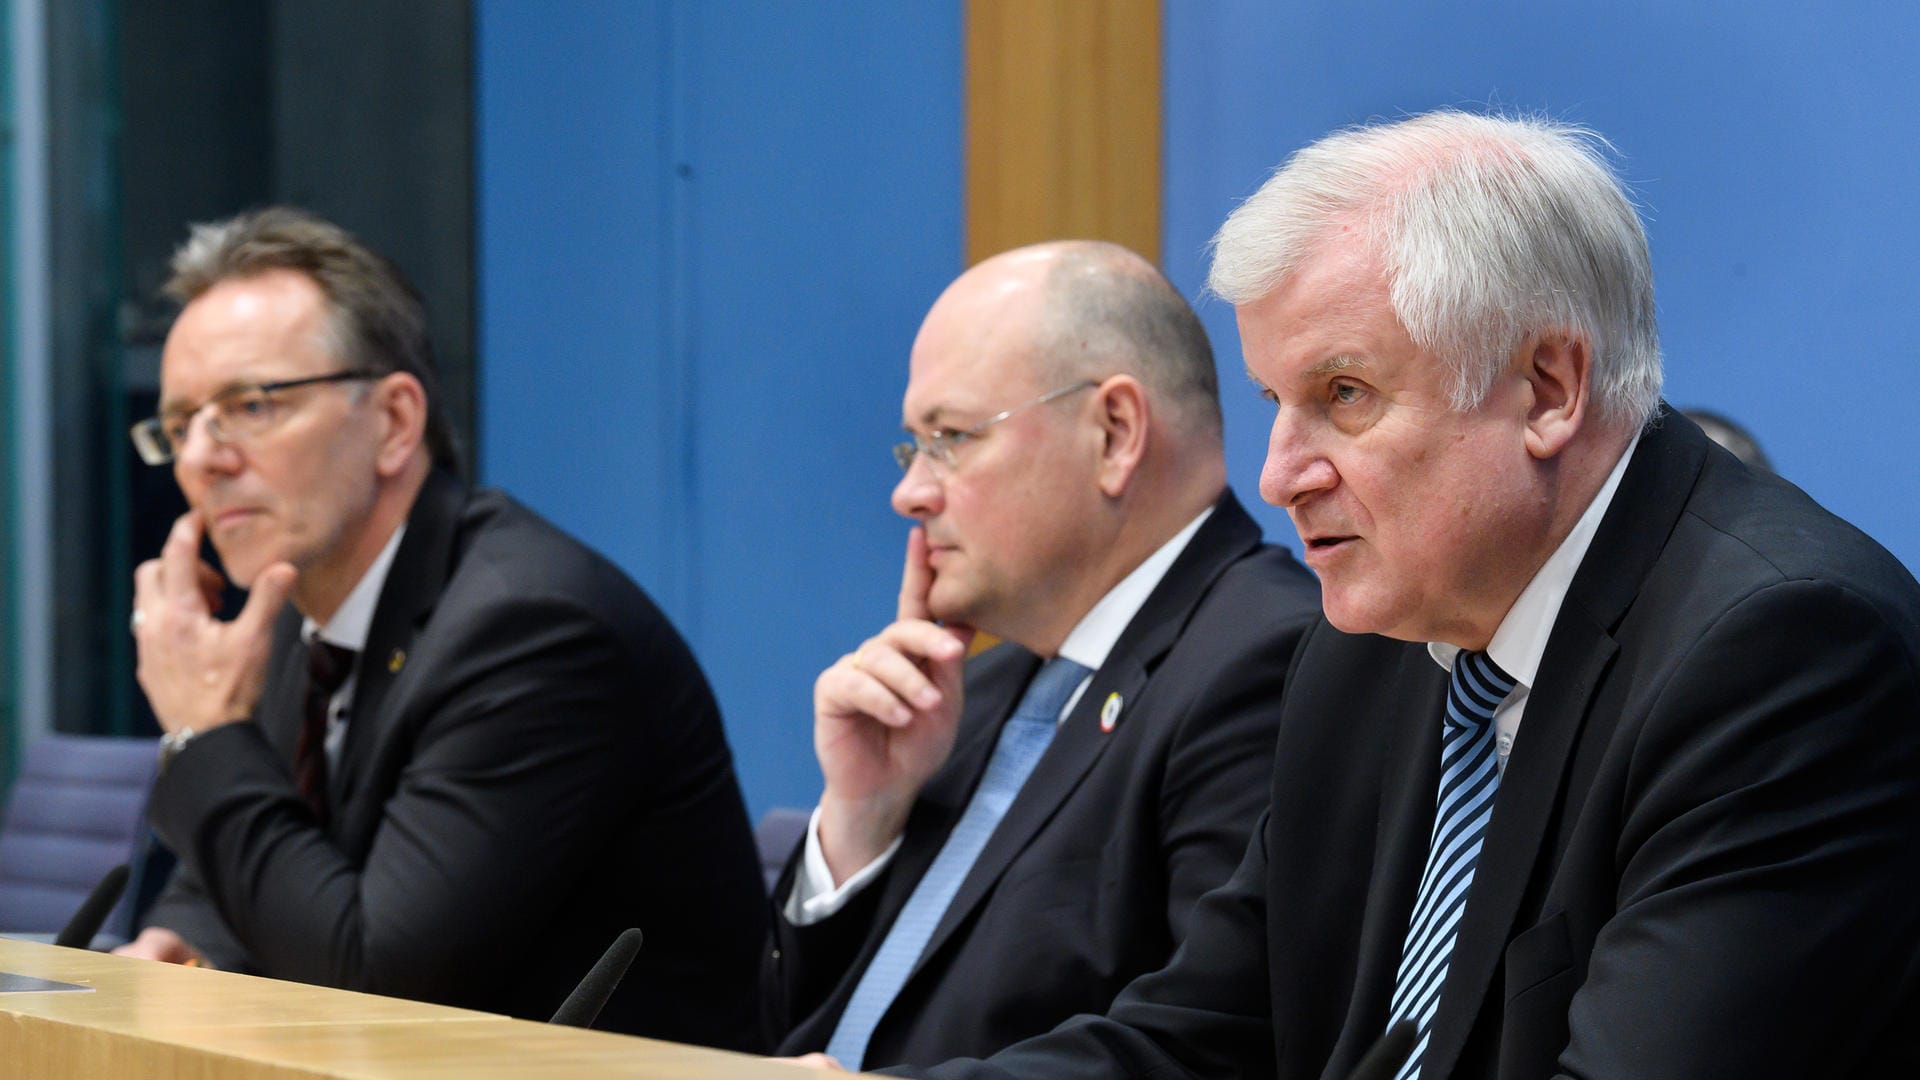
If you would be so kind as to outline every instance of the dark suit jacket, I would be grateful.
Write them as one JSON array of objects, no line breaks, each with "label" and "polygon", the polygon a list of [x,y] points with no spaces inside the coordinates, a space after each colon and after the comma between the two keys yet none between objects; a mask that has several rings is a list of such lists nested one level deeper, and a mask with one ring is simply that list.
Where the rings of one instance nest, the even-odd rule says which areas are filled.
[{"label": "dark suit jacket", "polygon": [[[1161,966],[1186,934],[1193,902],[1232,872],[1260,809],[1284,671],[1297,638],[1318,610],[1318,585],[1283,549],[1261,545],[1258,527],[1228,493],[1125,630],[1041,759],[938,926],[919,965],[873,1033],[866,1064],[931,1063],[957,1054],[990,1052],[1082,1011],[1103,1009],[1132,976]],[[1032,652],[1002,644],[969,663],[962,720],[952,758],[922,791],[890,868],[842,910],[820,924],[795,928],[782,915],[799,857],[775,889],[776,933],[763,981],[766,1008],[783,1054],[824,1048],[858,979],[966,805],[1005,722],[1039,662]],[[1112,732],[1102,732],[1099,713],[1111,693],[1123,702]]]},{"label": "dark suit jacket", "polygon": [[694,658],[668,621],[620,570],[500,493],[468,491],[436,474],[419,495],[380,598],[359,668],[340,766],[330,771],[331,822],[319,828],[290,778],[306,680],[298,614],[290,607],[279,622],[265,688],[254,719],[196,737],[158,779],[151,811],[157,833],[181,858],[180,872],[147,921],[176,930],[223,968],[546,1019],[624,927],[641,927],[646,946],[597,1026],[705,1043],[740,1045],[758,1041],[751,998],[765,903],[749,828],[715,701]]},{"label": "dark suit jacket", "polygon": [[[1642,440],[1557,617],[1503,778],[1422,1067],[1422,1078],[1919,1076],[1915,962],[1920,940],[1920,586],[1888,553],[1783,481],[1751,472],[1670,412]],[[1105,1019],[1080,1018],[985,1065],[955,1063],[933,1075],[1345,1077],[1387,1024],[1392,985],[1433,822],[1444,675],[1421,645],[1339,633],[1321,623],[1304,640],[1287,690],[1269,815],[1229,884],[1201,901],[1187,948],[1170,967],[1128,987]]]}]

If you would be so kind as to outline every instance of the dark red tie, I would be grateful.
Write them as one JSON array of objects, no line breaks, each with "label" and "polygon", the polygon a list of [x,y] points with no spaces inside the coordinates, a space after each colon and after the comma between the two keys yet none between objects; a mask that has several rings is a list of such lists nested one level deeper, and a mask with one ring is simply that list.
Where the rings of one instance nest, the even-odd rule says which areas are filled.
[{"label": "dark red tie", "polygon": [[331,699],[352,671],[356,653],[352,650],[326,642],[317,637],[308,644],[309,684],[305,700],[305,716],[295,754],[294,771],[298,791],[323,825],[327,820],[327,761],[325,746]]}]

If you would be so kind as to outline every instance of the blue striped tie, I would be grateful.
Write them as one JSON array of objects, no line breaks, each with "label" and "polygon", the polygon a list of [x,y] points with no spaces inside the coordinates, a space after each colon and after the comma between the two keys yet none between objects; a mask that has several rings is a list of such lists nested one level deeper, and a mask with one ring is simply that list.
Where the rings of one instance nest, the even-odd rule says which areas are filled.
[{"label": "blue striped tie", "polygon": [[1450,959],[1499,782],[1493,713],[1517,685],[1484,652],[1458,653],[1450,680],[1441,752],[1441,776],[1428,857],[1419,886],[1396,979],[1389,1026],[1409,1017],[1417,1023],[1417,1043],[1394,1080],[1416,1080],[1430,1036],[1430,1027],[1449,968]]},{"label": "blue striped tie", "polygon": [[1091,669],[1058,656],[1038,670],[1011,718],[1006,722],[977,789],[935,859],[916,886],[860,980],[828,1044],[827,1053],[851,1071],[861,1070],[871,1035],[913,969],[932,934],[984,846],[1053,737],[1062,708]]}]

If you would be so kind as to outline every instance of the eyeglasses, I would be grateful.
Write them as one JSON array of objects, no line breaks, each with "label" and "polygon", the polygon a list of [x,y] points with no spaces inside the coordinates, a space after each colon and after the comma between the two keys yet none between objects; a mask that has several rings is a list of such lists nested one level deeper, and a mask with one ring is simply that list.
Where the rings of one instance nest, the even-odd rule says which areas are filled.
[{"label": "eyeglasses", "polygon": [[911,431],[912,439],[895,445],[892,449],[893,456],[903,471],[910,470],[917,455],[925,455],[931,463],[949,470],[956,465],[956,448],[968,440],[979,438],[987,429],[1021,412],[1055,400],[1077,391],[1098,387],[1100,383],[1094,380],[1085,380],[1057,389],[1025,403],[1002,411],[965,430],[936,429],[924,435]]},{"label": "eyeglasses", "polygon": [[130,430],[131,440],[144,463],[155,467],[172,462],[186,442],[194,419],[204,411],[211,410],[205,425],[208,436],[219,444],[228,445],[255,437],[271,428],[280,417],[281,402],[275,396],[287,390],[314,385],[380,378],[380,372],[357,368],[327,374],[273,382],[229,387],[195,406],[178,408],[138,422]]}]

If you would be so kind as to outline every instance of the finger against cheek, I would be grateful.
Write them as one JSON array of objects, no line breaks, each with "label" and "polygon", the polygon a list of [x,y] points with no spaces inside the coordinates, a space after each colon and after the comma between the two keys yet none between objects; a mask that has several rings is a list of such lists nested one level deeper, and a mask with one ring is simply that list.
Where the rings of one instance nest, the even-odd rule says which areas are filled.
[{"label": "finger against cheek", "polygon": [[190,511],[179,516],[170,530],[166,543],[168,547],[181,547],[190,552],[197,552],[200,538],[201,530],[197,515]]},{"label": "finger against cheek", "polygon": [[923,620],[931,618],[928,603],[933,575],[928,559],[928,549],[924,527],[916,526],[910,529],[898,605],[897,617],[902,620]]},{"label": "finger against cheek", "polygon": [[198,574],[195,568],[198,561],[200,530],[197,517],[191,512],[179,516],[170,532],[160,555],[161,570],[159,585],[171,593],[198,593]]}]

